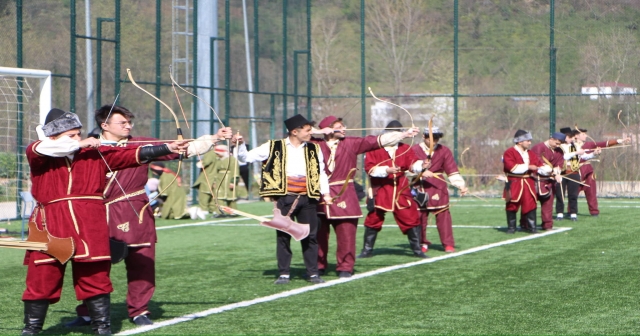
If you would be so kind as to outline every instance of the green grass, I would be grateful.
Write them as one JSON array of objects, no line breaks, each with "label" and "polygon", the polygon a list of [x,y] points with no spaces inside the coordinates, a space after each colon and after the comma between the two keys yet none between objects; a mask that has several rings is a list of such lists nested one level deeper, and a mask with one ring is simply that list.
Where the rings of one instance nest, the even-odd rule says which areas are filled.
[{"label": "green grass", "polygon": [[[600,218],[581,216],[578,222],[563,221],[556,226],[572,226],[573,230],[370,277],[154,330],[148,334],[640,334],[637,293],[639,271],[637,265],[639,257],[636,240],[638,230],[635,219],[639,203],[632,200],[602,200]],[[275,233],[268,228],[248,226],[201,226],[158,230],[157,289],[151,304],[152,318],[159,321],[309,285],[300,277],[305,273],[299,244],[293,241],[292,283],[287,286],[272,285],[277,272],[275,257]],[[24,286],[25,267],[21,265],[23,253],[3,248],[0,252],[0,334],[17,334],[22,326],[22,306],[20,299]],[[406,239],[396,227],[384,227],[376,243],[375,258],[356,261],[356,274],[384,267],[416,261],[411,255]],[[464,199],[451,208],[455,225],[504,226],[505,216],[500,200],[492,200],[488,203]],[[89,328],[70,330],[60,326],[73,318],[76,302],[68,273],[61,302],[50,307],[44,334],[72,334],[91,333]],[[512,236],[499,229],[455,228],[457,251],[527,235],[522,232]],[[114,285],[112,315],[114,332],[134,328],[127,319],[124,301],[126,286],[123,264],[116,264],[111,272]],[[242,204],[242,210],[263,215],[270,213],[271,205],[267,203]],[[433,257],[443,254],[435,228],[430,228],[428,234],[434,245],[428,254]],[[336,279],[333,256],[326,280]],[[158,221],[158,226],[188,223],[192,221]],[[358,229],[358,250],[362,243],[362,228]],[[247,219],[231,223],[256,223]],[[585,213],[586,205],[581,200],[580,207]]]}]

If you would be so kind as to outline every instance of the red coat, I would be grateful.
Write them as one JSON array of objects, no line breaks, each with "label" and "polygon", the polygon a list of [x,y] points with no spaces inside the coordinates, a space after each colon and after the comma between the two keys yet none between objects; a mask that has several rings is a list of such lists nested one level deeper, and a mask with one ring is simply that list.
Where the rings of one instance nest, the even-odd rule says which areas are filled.
[{"label": "red coat", "polygon": [[[536,154],[539,159],[540,163],[546,165],[546,163],[543,158],[547,159],[551,163],[552,167],[560,167],[562,170],[564,162],[563,153],[561,147],[556,147],[555,149],[551,149],[544,141],[533,146],[529,151]],[[552,176],[547,177],[543,176],[539,176],[538,185],[538,192],[540,196],[546,196],[553,192],[553,188],[555,188],[555,181]]]},{"label": "red coat", "polygon": [[[602,148],[612,146],[618,144],[616,140],[610,140],[608,141],[594,142],[592,141],[583,143],[581,149],[594,149],[598,147]],[[593,173],[594,170],[590,162],[580,159],[580,168],[579,170],[581,178],[584,181],[589,174]]]},{"label": "red coat", "polygon": [[[107,219],[110,231],[110,237],[125,242],[130,246],[149,246],[157,241],[155,226],[155,220],[153,216],[153,210],[147,205],[149,201],[144,188],[148,179],[148,164],[117,171],[114,179],[112,175],[107,178],[107,185],[104,192],[104,201],[107,206]],[[159,161],[178,159],[179,154],[171,154],[157,159]],[[157,139],[145,137],[130,137],[130,141],[152,141]],[[140,145],[136,143],[125,143],[126,148],[134,148]],[[142,143],[142,145],[159,145],[163,143]],[[128,201],[120,187],[129,195]]]},{"label": "red coat", "polygon": [[409,145],[400,143],[392,159],[384,147],[367,153],[365,159],[365,168],[370,176],[372,168],[380,166],[400,167],[403,172],[389,175],[383,178],[375,177],[370,177],[371,182],[371,186],[373,190],[375,207],[387,211],[393,211],[396,209],[403,209],[411,207],[414,202],[408,185],[409,181],[404,175],[404,171],[409,170],[412,164],[418,160],[414,152]]},{"label": "red coat", "polygon": [[[513,174],[512,172],[520,165],[525,164],[524,160],[522,156],[515,146],[506,150],[503,155],[503,170],[511,184],[510,183],[511,193],[511,202],[515,203],[519,202],[522,197],[523,193],[528,193],[532,195],[534,202],[537,198],[534,180],[531,175],[537,172],[528,170],[523,174]],[[541,163],[536,154],[530,150],[525,152],[529,159],[529,165],[541,166]]]},{"label": "red coat", "polygon": [[[313,142],[319,144],[324,160],[326,173],[329,179],[331,197],[335,197],[340,192],[351,169],[357,168],[357,159],[358,155],[380,148],[379,137],[371,135],[366,137],[346,137],[340,140],[336,149],[335,158],[335,168],[331,173],[328,167],[331,151],[326,141],[322,140],[313,139]],[[318,208],[318,214],[322,214],[326,215],[328,219],[351,218],[358,218],[362,217],[362,212],[353,181],[348,183],[347,188],[343,194],[335,200],[330,206],[321,201]]]},{"label": "red coat", "polygon": [[[102,198],[106,183],[105,177],[109,170],[97,150],[85,148],[76,152],[73,159],[44,156],[34,151],[34,147],[41,142],[37,141],[27,147],[26,154],[30,167],[32,186],[32,194],[44,211],[34,211],[34,220],[41,230],[44,221],[51,235],[62,238],[72,237],[76,247],[74,261],[95,261],[110,260],[109,235],[106,219],[106,213]],[[117,170],[139,166],[137,149],[101,146],[99,150],[112,170]],[[35,263],[55,262],[54,258],[48,258],[43,254],[36,254],[42,256]],[[27,251],[25,262],[27,265],[31,252]],[[80,197],[89,197],[92,199],[77,199]]]},{"label": "red coat", "polygon": [[[432,210],[443,209],[449,205],[449,197],[448,186],[444,179],[443,173],[449,176],[459,174],[458,168],[453,157],[451,150],[443,145],[437,144],[432,155],[431,164],[428,170],[434,173],[438,177],[428,178],[422,178],[417,187],[420,191],[424,191],[429,195],[429,199],[426,205],[427,209]],[[428,149],[423,142],[412,146],[417,158],[423,160],[427,159],[427,155]]]}]

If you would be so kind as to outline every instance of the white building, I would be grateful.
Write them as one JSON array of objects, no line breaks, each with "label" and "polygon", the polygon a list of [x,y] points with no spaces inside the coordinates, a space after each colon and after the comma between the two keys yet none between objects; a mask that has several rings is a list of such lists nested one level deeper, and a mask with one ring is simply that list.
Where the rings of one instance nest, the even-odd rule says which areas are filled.
[{"label": "white building", "polygon": [[[595,85],[583,86],[581,89],[581,93],[585,95],[590,95],[590,100],[598,100],[599,94],[603,94],[608,100],[612,97],[611,93],[620,94],[636,94],[638,89],[630,85],[616,82],[602,82],[599,86]],[[623,96],[618,96],[621,98]]]}]

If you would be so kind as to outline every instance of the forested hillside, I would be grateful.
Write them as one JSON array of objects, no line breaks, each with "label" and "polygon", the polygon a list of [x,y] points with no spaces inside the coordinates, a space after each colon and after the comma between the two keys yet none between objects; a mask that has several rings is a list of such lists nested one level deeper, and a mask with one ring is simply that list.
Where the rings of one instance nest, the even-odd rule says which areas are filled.
[{"label": "forested hillside", "polygon": [[[459,64],[460,122],[459,126],[460,148],[473,147],[465,161],[478,172],[494,171],[498,162],[483,160],[488,155],[499,156],[517,128],[531,129],[539,140],[548,135],[549,114],[549,63],[550,8],[547,0],[460,0],[459,5]],[[366,0],[364,9],[365,83],[380,95],[453,94],[454,62],[454,2],[450,0]],[[640,2],[635,0],[574,0],[555,2],[555,46],[557,50],[557,92],[561,94],[579,94],[582,86],[610,81],[640,87]],[[361,8],[358,0],[312,0],[310,12],[312,70],[311,87],[314,96],[358,96],[361,90]],[[61,74],[69,73],[70,0],[23,0],[24,67],[48,69]],[[559,96],[557,101],[558,125],[587,127],[593,137],[620,136],[624,133],[638,133],[638,101],[637,96],[592,100],[587,96]],[[147,0],[123,0],[121,5],[122,25],[122,80],[127,67],[134,69],[138,81],[155,81],[155,2]],[[282,93],[283,57],[283,0],[258,0],[259,92]],[[247,90],[241,1],[230,1],[230,89]],[[307,50],[306,1],[289,0],[287,11],[287,93],[293,94],[293,50]],[[0,65],[16,66],[15,1],[0,0]],[[357,100],[352,98],[313,98],[314,118],[331,113],[345,116],[352,128],[362,124]],[[140,133],[150,134],[155,102],[125,84],[120,101],[139,114]],[[441,109],[424,108],[435,105],[433,98],[399,98],[395,102],[416,104],[415,115],[438,114],[436,120],[446,131],[445,141],[452,145],[452,107],[449,99]],[[163,1],[162,6],[162,80],[167,84],[172,48],[172,1]],[[113,45],[107,42],[103,48],[102,88],[103,104],[113,101],[114,61]],[[85,111],[84,41],[78,39],[76,111]],[[235,116],[248,116],[247,94],[234,92],[230,97],[230,111],[220,111]],[[69,107],[69,79],[55,78],[54,106]],[[113,17],[114,7],[112,1],[92,1],[93,17]],[[306,55],[299,56],[298,94],[307,94]],[[256,98],[257,114],[269,117],[270,94],[258,94]],[[78,0],[76,4],[78,34],[84,34],[84,1]],[[251,42],[254,49],[253,1],[247,1]],[[225,32],[225,1],[219,0],[220,34]],[[220,84],[224,86],[224,44],[220,43]],[[175,106],[170,86],[162,89],[162,97]],[[109,38],[114,38],[114,25],[105,24],[102,33]],[[247,132],[247,120],[235,119],[231,124]],[[268,134],[269,124],[260,124],[262,141]],[[490,97],[472,97],[481,94],[494,94]],[[283,100],[276,95],[276,106]],[[410,122],[398,111],[403,122]]]}]

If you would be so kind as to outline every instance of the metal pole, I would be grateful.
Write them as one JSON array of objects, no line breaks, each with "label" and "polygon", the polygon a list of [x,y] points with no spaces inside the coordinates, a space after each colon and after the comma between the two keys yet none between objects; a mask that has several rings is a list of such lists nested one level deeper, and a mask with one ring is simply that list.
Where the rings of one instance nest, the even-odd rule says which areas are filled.
[{"label": "metal pole", "polygon": [[453,152],[456,163],[458,163],[458,106],[458,45],[458,29],[459,31],[458,22],[458,0],[454,0],[454,16],[453,20],[454,32],[454,49],[453,90],[453,110],[454,108],[453,115],[454,116],[453,123],[453,139],[454,143],[453,146],[454,152]]},{"label": "metal pole", "polygon": [[120,78],[121,70],[121,7],[121,0],[115,0],[115,55],[115,60],[114,64],[115,70],[115,80],[114,97],[120,92],[120,88],[121,82]]},{"label": "metal pole", "polygon": [[259,93],[259,49],[259,22],[258,17],[259,9],[258,0],[254,0],[254,6],[253,4],[254,10],[254,64],[255,82],[255,86],[254,90]]},{"label": "metal pole", "polygon": [[[17,129],[17,141],[16,164],[17,177],[16,200],[21,200],[20,194],[19,194],[23,187],[23,173],[22,169],[23,163],[23,120],[23,106],[22,85],[20,80],[18,81],[17,112],[17,118],[18,122]],[[23,67],[23,41],[22,36],[23,24],[22,20],[23,16],[22,10],[23,6],[22,0],[17,0],[16,3],[16,54],[16,65],[19,69]],[[18,217],[22,218],[22,202],[18,201],[16,204],[16,213]],[[21,239],[24,239],[25,230],[24,227],[24,220],[22,220]]]},{"label": "metal pole", "polygon": [[311,46],[311,1],[307,0],[307,19],[307,80],[307,112],[308,120],[312,120],[312,108],[311,104],[312,96],[312,88],[311,84],[312,76],[312,69]]},{"label": "metal pole", "polygon": [[300,51],[296,50],[293,54],[293,83],[294,105],[294,115],[299,113],[298,112],[298,56],[300,52]]},{"label": "metal pole", "polygon": [[[87,127],[87,131],[94,129],[94,116],[95,102],[94,100],[93,73],[92,46],[91,39],[86,39],[85,41],[86,51],[85,49],[86,57],[86,87]],[[92,36],[91,29],[91,5],[90,0],[85,0],[85,36]],[[100,40],[97,44],[101,44]]]},{"label": "metal pole", "polygon": [[225,125],[228,125],[228,118],[230,111],[230,66],[231,62],[230,49],[230,0],[226,0],[225,3],[225,114],[224,121]]},{"label": "metal pole", "polygon": [[550,66],[549,93],[549,102],[550,106],[549,117],[549,133],[550,135],[554,133],[556,126],[556,64],[557,48],[555,47],[554,26],[554,6],[555,0],[550,0],[550,45],[549,49],[550,61]]},{"label": "metal pole", "polygon": [[[361,32],[360,37],[360,55],[361,85],[361,90],[360,94],[361,100],[361,122],[362,128],[367,128],[366,111],[366,82],[365,47],[365,0],[361,0],[360,3],[361,10],[360,11],[360,28]],[[361,168],[362,173],[361,177],[363,182],[368,181],[366,171],[364,168],[364,160],[363,160]],[[365,137],[367,132],[363,129],[360,136]]]},{"label": "metal pole", "polygon": [[[198,11],[198,0],[193,0],[193,16],[194,20],[192,20],[193,28],[192,53],[193,51],[192,60],[192,74],[193,92],[198,92],[198,73],[197,69],[198,59],[198,28],[199,24]],[[192,138],[197,138],[198,122],[198,101],[195,95],[192,99],[192,117],[191,134]],[[198,168],[195,163],[198,158],[193,157],[191,161],[192,163],[191,167],[190,182],[191,186],[195,182],[195,178],[198,174]],[[191,189],[192,205],[197,199],[197,189]]]},{"label": "metal pole", "polygon": [[101,103],[102,75],[101,77],[102,69],[102,26],[103,18],[97,18],[97,38],[98,38],[96,46],[96,80],[95,97],[95,101],[96,107],[100,107]]},{"label": "metal pole", "polygon": [[71,0],[70,3],[70,74],[70,89],[69,87],[70,95],[70,104],[69,111],[75,113],[76,74],[76,12],[76,0]]},{"label": "metal pole", "polygon": [[[212,88],[210,95],[210,101],[217,114],[219,111],[219,93],[217,89],[219,86],[219,52],[218,43],[214,42],[217,40],[221,40],[218,36],[218,1],[214,0],[213,9],[211,20],[212,20],[213,32],[211,41],[210,52],[211,52],[210,59],[212,63],[211,69],[212,69],[210,84]],[[217,118],[214,117],[213,112],[210,112],[210,120],[214,120],[214,121],[210,128],[212,134],[217,127],[219,127]]]},{"label": "metal pole", "polygon": [[[282,119],[283,121],[288,118],[287,103],[287,14],[288,0],[283,0],[282,18],[282,22],[283,30],[282,28],[283,40],[283,94],[282,98],[283,114]],[[283,122],[283,136],[286,136],[287,132],[286,128]]]},{"label": "metal pole", "polygon": [[[156,46],[155,65],[155,93],[156,97],[161,98],[161,35],[162,9],[161,0],[156,0],[156,15],[155,42]],[[157,138],[161,138],[160,131],[160,127],[161,123],[160,118],[160,103],[156,101],[155,106],[155,119],[154,136]]]},{"label": "metal pole", "polygon": [[[255,111],[254,104],[253,87],[251,70],[250,51],[247,15],[246,0],[242,0],[243,10],[244,31],[245,45],[246,66],[247,70],[247,86],[249,93],[248,97],[249,99],[250,120],[251,134],[251,144],[252,148],[257,148],[257,133],[255,119]],[[254,165],[254,169],[257,171],[259,169],[258,165]]]}]

